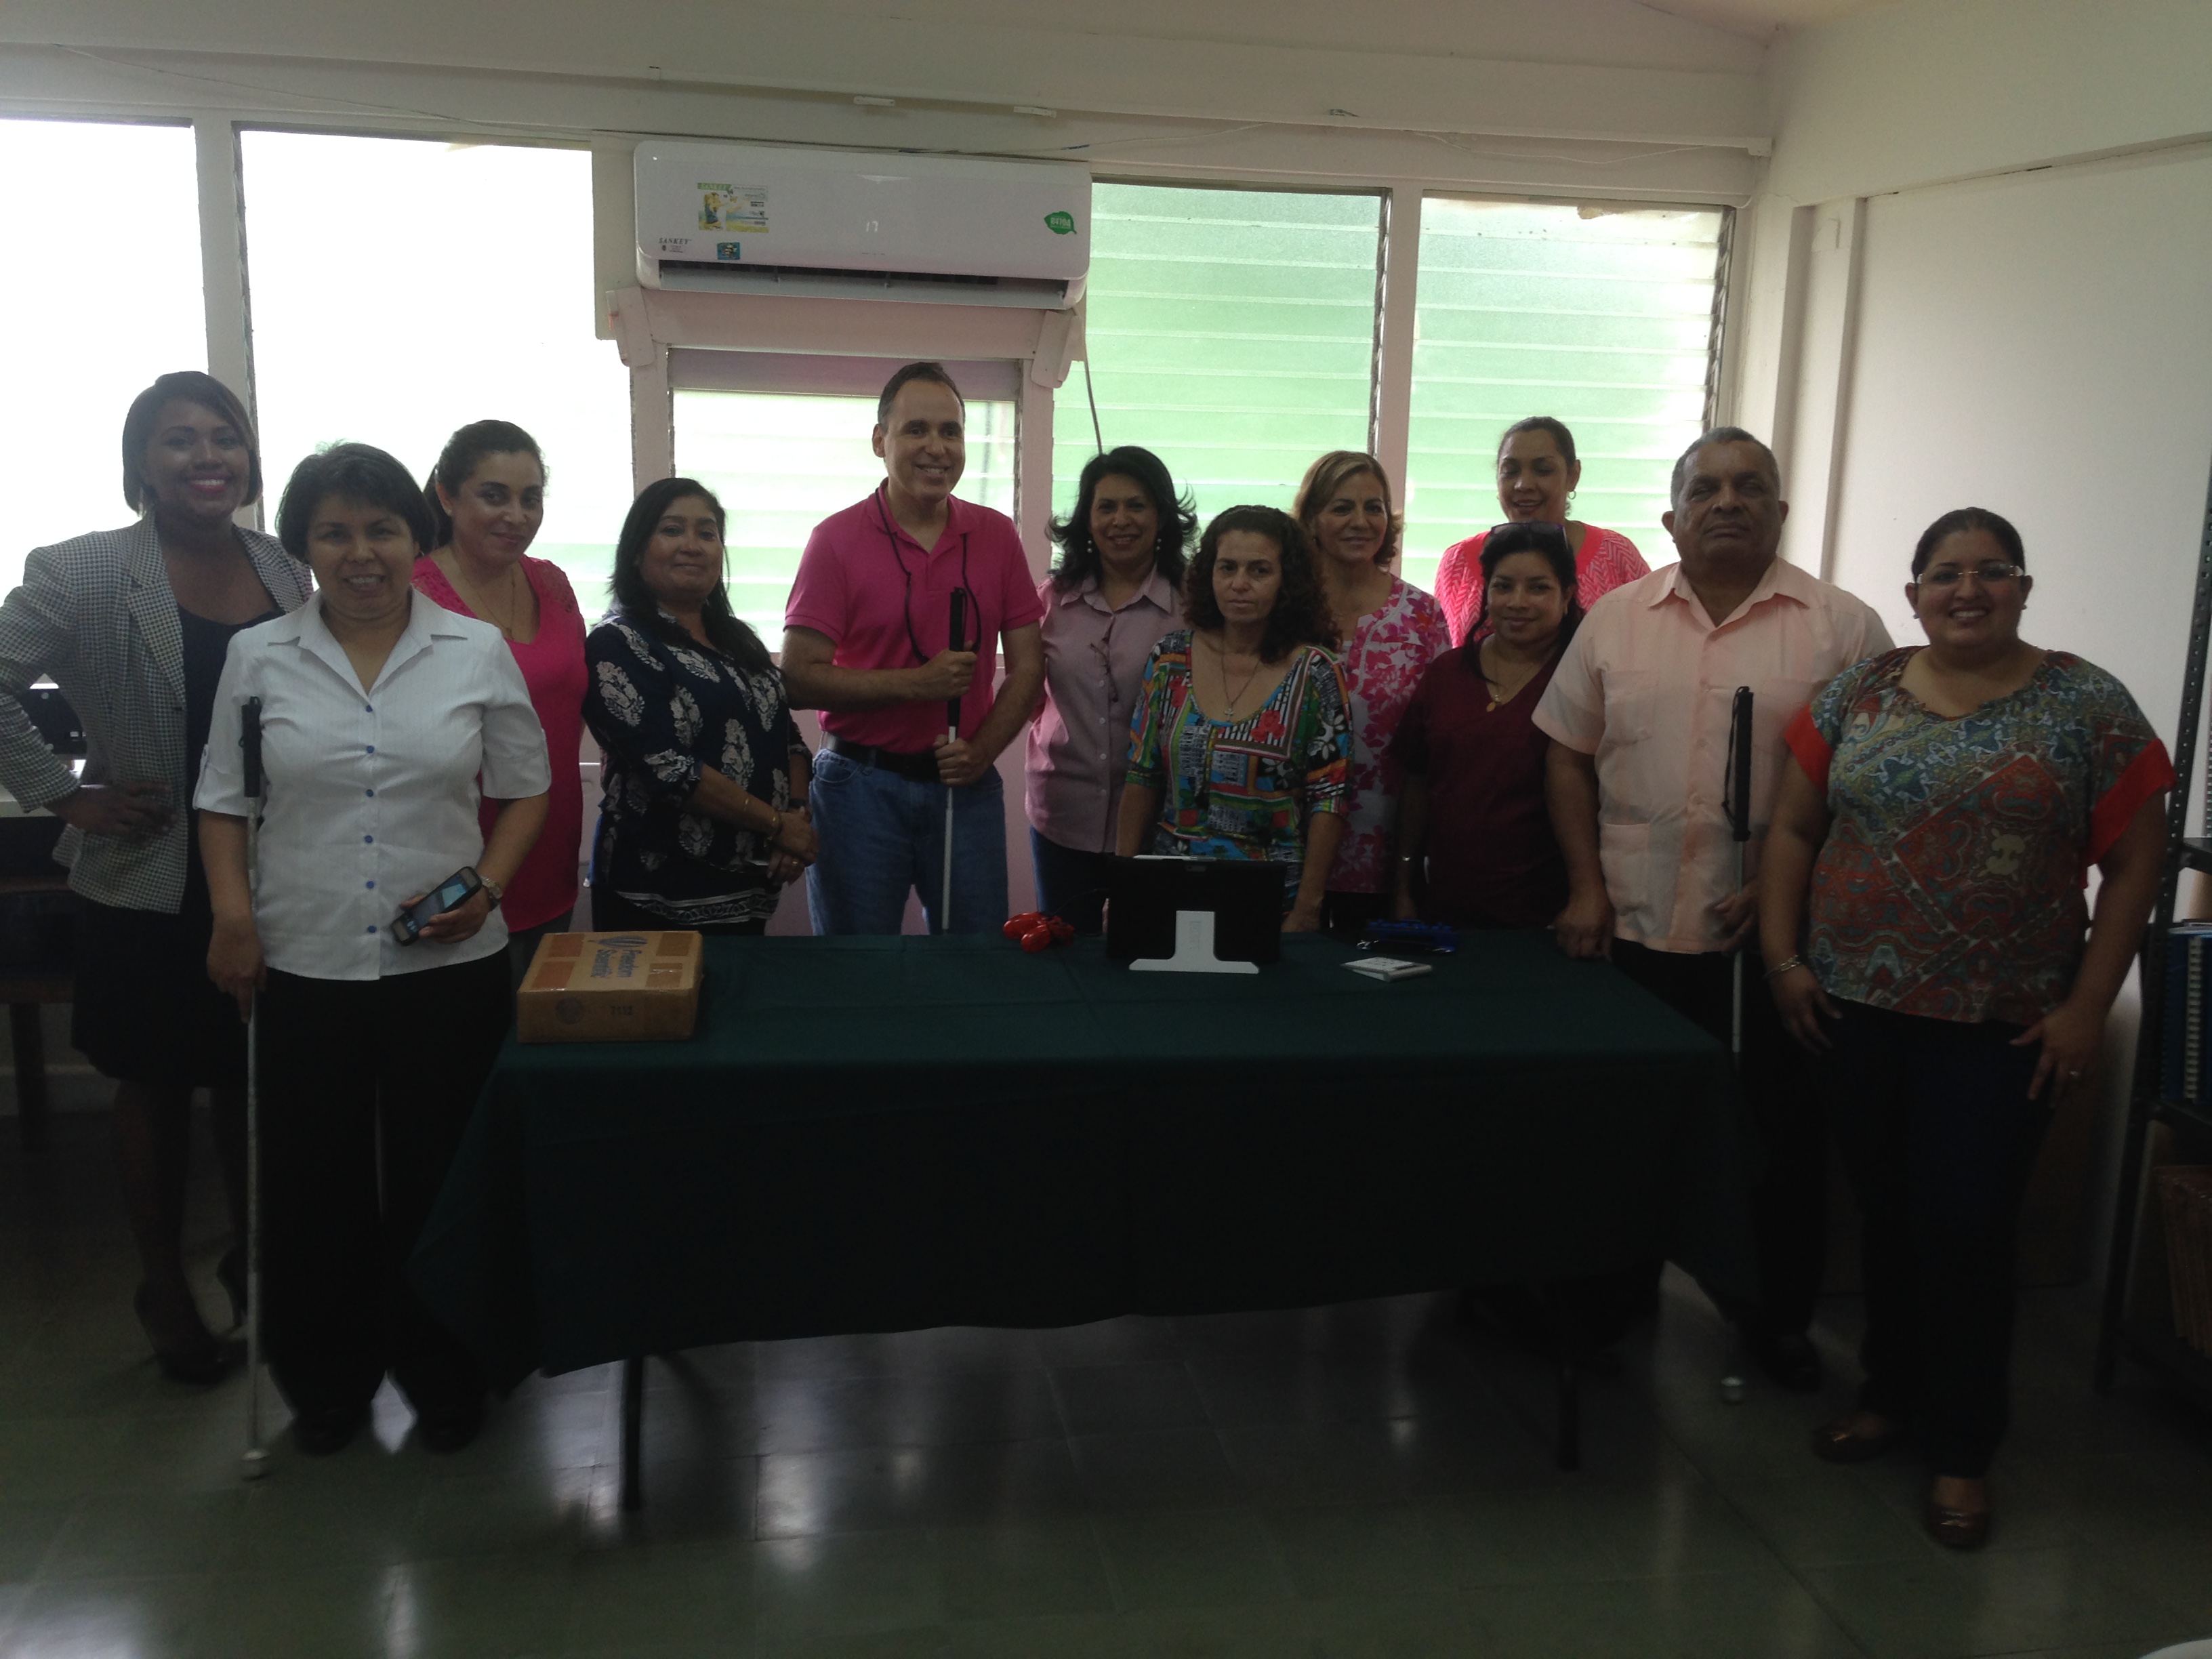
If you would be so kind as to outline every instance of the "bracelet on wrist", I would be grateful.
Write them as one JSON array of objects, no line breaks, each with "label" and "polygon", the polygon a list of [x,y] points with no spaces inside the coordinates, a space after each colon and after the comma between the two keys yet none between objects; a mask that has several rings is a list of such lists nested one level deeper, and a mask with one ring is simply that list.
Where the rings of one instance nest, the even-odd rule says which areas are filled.
[{"label": "bracelet on wrist", "polygon": [[1792,969],[1807,968],[1808,964],[1798,956],[1793,955],[1765,969],[1764,977],[1771,981]]}]

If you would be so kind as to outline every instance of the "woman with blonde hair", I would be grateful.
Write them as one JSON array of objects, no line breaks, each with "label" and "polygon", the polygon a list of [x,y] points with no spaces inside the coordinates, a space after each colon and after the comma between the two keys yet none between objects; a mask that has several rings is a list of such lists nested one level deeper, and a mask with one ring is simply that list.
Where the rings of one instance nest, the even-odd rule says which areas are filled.
[{"label": "woman with blonde hair", "polygon": [[1338,451],[1323,454],[1310,468],[1297,493],[1293,514],[1311,542],[1322,586],[1341,641],[1340,660],[1350,700],[1351,757],[1349,815],[1328,879],[1323,925],[1341,936],[1355,939],[1370,920],[1388,913],[1395,885],[1397,781],[1384,763],[1400,720],[1430,665],[1451,645],[1443,612],[1433,597],[1394,573],[1402,524],[1381,462],[1363,452]]}]

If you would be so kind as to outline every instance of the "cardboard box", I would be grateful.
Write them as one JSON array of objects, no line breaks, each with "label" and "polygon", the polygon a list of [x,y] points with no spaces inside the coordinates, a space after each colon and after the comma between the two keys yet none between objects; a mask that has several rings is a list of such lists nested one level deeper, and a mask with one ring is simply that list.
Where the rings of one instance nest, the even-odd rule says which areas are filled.
[{"label": "cardboard box", "polygon": [[523,1042],[679,1040],[690,1036],[696,1023],[702,971],[702,936],[695,931],[549,934],[541,940],[517,999],[519,1036]]}]

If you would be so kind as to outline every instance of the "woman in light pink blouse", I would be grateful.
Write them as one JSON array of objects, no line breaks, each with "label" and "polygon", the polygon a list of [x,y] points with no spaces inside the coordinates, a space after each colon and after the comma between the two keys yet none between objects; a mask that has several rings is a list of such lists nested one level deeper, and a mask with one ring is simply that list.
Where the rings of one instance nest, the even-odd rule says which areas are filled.
[{"label": "woman in light pink blouse", "polygon": [[1341,662],[1351,700],[1352,798],[1349,817],[1328,884],[1322,925],[1343,938],[1356,939],[1371,919],[1389,914],[1395,885],[1396,780],[1385,772],[1384,760],[1397,725],[1428,666],[1450,643],[1443,613],[1433,597],[1394,574],[1401,526],[1381,463],[1370,454],[1343,451],[1325,453],[1311,465],[1298,491],[1293,513],[1313,540],[1325,591],[1342,641]]},{"label": "woman in light pink blouse", "polygon": [[1114,851],[1120,799],[1127,768],[1133,716],[1139,702],[1146,663],[1154,644],[1178,624],[1181,586],[1198,520],[1193,504],[1180,496],[1164,462],[1145,448],[1126,446],[1095,457],[1082,469],[1074,512],[1050,527],[1060,561],[1039,590],[1044,606],[1045,693],[1027,738],[1027,799],[1038,908],[1090,933],[1102,927],[1105,860]]},{"label": "woman in light pink blouse", "polygon": [[[1586,612],[1603,593],[1649,574],[1649,567],[1632,541],[1619,532],[1568,518],[1571,497],[1583,475],[1571,431],[1554,416],[1537,415],[1514,423],[1503,435],[1495,463],[1499,503],[1506,520],[1517,523],[1540,521],[1563,525],[1577,562],[1578,601]],[[1449,621],[1452,645],[1460,646],[1488,632],[1480,605],[1485,588],[1480,559],[1489,532],[1486,530],[1448,548],[1441,557],[1437,575],[1437,596]]]}]

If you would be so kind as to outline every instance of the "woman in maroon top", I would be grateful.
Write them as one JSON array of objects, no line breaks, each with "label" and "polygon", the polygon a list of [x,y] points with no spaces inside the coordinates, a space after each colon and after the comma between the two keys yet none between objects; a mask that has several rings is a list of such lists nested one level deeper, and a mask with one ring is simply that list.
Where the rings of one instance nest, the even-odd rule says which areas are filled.
[{"label": "woman in maroon top", "polygon": [[[453,433],[425,488],[437,545],[414,566],[413,587],[445,609],[489,623],[501,629],[520,667],[545,736],[553,773],[545,828],[499,899],[508,929],[511,973],[518,986],[543,935],[568,930],[579,895],[582,817],[580,757],[586,676],[584,622],[570,583],[556,564],[526,556],[544,520],[544,468],[537,443],[526,431],[511,422],[485,419]],[[495,813],[488,801],[483,821],[487,836]]]},{"label": "woman in maroon top", "polygon": [[1401,775],[1395,914],[1468,927],[1535,928],[1549,925],[1567,901],[1567,874],[1547,812],[1543,782],[1549,738],[1533,724],[1532,715],[1582,612],[1577,595],[1575,556],[1557,524],[1533,522],[1494,530],[1480,552],[1486,633],[1477,642],[1444,652],[1428,667],[1400,722],[1389,753]]}]

